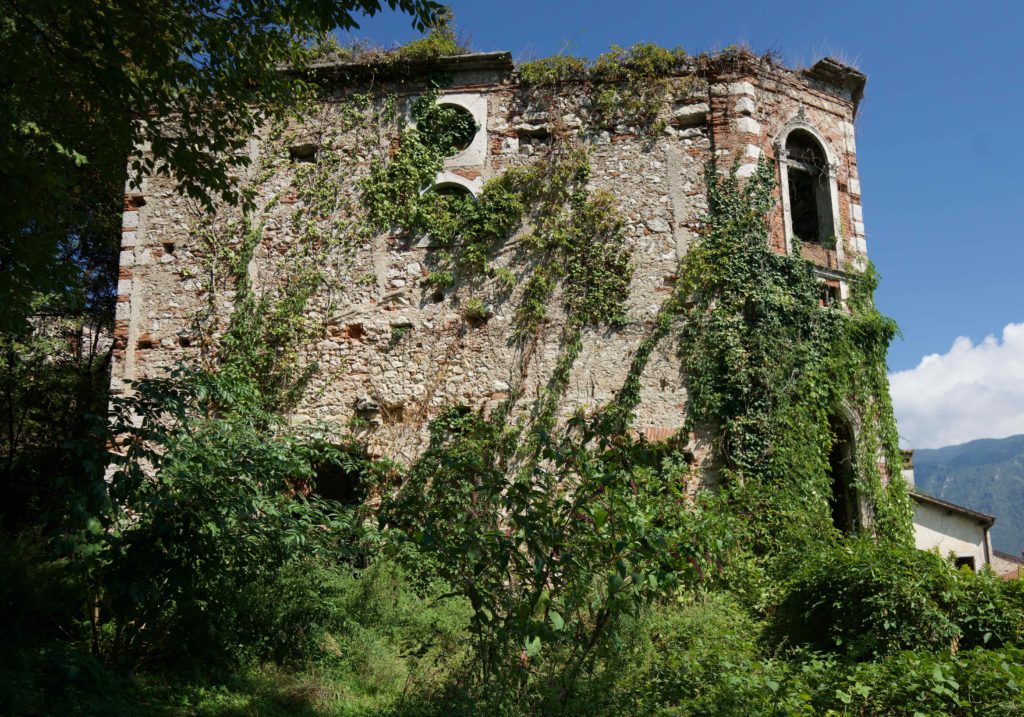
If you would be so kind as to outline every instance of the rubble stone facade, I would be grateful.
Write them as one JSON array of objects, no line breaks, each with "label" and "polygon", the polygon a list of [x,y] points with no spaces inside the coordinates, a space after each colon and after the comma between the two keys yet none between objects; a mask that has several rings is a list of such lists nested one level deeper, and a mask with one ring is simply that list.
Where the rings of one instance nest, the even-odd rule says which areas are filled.
[{"label": "rubble stone facade", "polygon": [[[628,126],[593,126],[585,98],[574,93],[572,83],[556,88],[552,104],[537,104],[506,53],[486,53],[408,65],[374,77],[376,92],[395,94],[401,102],[417,95],[429,73],[444,72],[450,79],[438,101],[466,108],[480,128],[466,147],[448,160],[436,183],[479,192],[484,183],[509,167],[530,164],[557,131],[586,147],[592,169],[591,186],[613,193],[623,217],[634,270],[624,327],[586,331],[563,404],[565,413],[607,402],[624,383],[632,355],[673,286],[679,260],[698,235],[706,206],[705,165],[714,156],[726,168],[737,162],[740,176],[750,176],[763,156],[778,167],[778,204],[771,218],[773,248],[780,252],[794,251],[794,227],[821,226],[820,235],[799,249],[817,265],[825,297],[845,299],[849,274],[865,265],[866,246],[853,125],[866,78],[858,72],[828,58],[801,72],[746,54],[694,65],[674,80],[661,112],[665,124],[653,135]],[[321,365],[294,418],[321,421],[342,431],[357,430],[374,454],[409,461],[424,447],[426,423],[442,407],[458,403],[487,408],[504,399],[515,386],[526,400],[536,397],[555,367],[564,316],[554,309],[536,342],[512,340],[512,311],[528,268],[517,264],[517,235],[497,249],[494,265],[512,270],[519,283],[508,300],[489,305],[487,321],[467,322],[462,309],[467,298],[457,287],[440,295],[425,282],[433,251],[428,236],[413,242],[382,234],[329,261],[332,280],[309,305],[309,315],[324,326],[322,335],[306,349],[305,359]],[[202,212],[178,194],[170,180],[151,178],[125,197],[112,390],[125,391],[129,381],[156,376],[197,354],[196,316],[211,300],[197,274],[203,271],[193,233]],[[653,439],[666,438],[684,423],[687,390],[668,340],[645,368],[635,429]],[[281,197],[268,212],[264,237],[248,270],[255,287],[273,281],[277,264],[294,238],[290,215],[296,207],[288,182],[302,164],[286,152],[276,158],[264,192]],[[320,124],[298,130],[314,146],[320,141],[334,111],[332,101],[363,80],[348,74],[325,99]],[[347,181],[357,202],[357,180],[368,171],[368,159],[352,156]],[[231,311],[231,292],[212,298],[220,311]],[[395,133],[385,127],[377,143],[384,152]],[[254,157],[264,139],[253,138]],[[339,68],[324,67],[325,79]]]}]

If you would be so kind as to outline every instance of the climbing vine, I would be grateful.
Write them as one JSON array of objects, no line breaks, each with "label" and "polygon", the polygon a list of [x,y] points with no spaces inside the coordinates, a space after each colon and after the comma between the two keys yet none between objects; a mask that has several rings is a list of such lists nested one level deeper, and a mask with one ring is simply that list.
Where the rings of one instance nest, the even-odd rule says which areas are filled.
[{"label": "climbing vine", "polygon": [[624,319],[624,305],[632,272],[624,242],[623,224],[610,193],[587,191],[590,169],[584,148],[556,148],[527,167],[512,168],[485,184],[479,196],[439,193],[431,186],[461,129],[460,114],[437,101],[437,89],[418,96],[410,111],[417,125],[402,129],[397,150],[388,159],[376,161],[360,186],[370,220],[377,231],[395,230],[413,237],[428,237],[434,247],[429,284],[443,291],[461,279],[472,283],[489,278],[508,291],[517,280],[510,270],[492,266],[493,253],[518,232],[527,256],[524,263],[534,265],[516,313],[516,334],[524,337],[539,329],[547,314],[549,300],[558,285],[564,285],[564,307],[571,323],[582,325],[620,325]]},{"label": "climbing vine", "polygon": [[[821,305],[821,286],[810,263],[795,254],[778,254],[770,249],[766,216],[773,203],[773,169],[767,162],[745,183],[733,173],[721,177],[712,161],[707,176],[709,209],[705,233],[681,262],[677,285],[640,343],[617,399],[589,417],[587,428],[577,433],[579,451],[598,437],[627,436],[640,395],[640,377],[657,344],[674,335],[689,397],[687,430],[709,430],[714,437],[712,470],[739,510],[751,515],[750,529],[767,551],[800,536],[829,535],[830,467],[836,417],[855,421],[856,490],[864,498],[865,518],[879,534],[899,540],[907,539],[909,506],[901,480],[883,481],[883,472],[898,473],[900,457],[885,376],[884,353],[897,328],[873,307],[874,271],[854,272],[847,306]],[[230,367],[233,355],[245,356],[246,369],[262,376],[296,376],[297,355],[286,349],[310,334],[304,307],[323,285],[326,260],[383,232],[432,243],[427,284],[441,292],[465,289],[462,315],[471,326],[489,320],[490,310],[480,293],[495,298],[519,292],[514,312],[514,338],[534,338],[547,324],[553,297],[559,296],[565,317],[560,356],[527,421],[518,418],[504,442],[507,464],[530,472],[555,442],[561,402],[587,326],[621,326],[632,272],[622,222],[612,195],[589,189],[590,169],[586,150],[564,139],[527,166],[511,168],[484,184],[478,196],[447,193],[432,186],[445,160],[476,127],[469,116],[439,102],[439,83],[419,94],[409,107],[413,123],[399,127],[386,152],[355,155],[371,158],[356,203],[338,188],[347,165],[329,135],[311,163],[298,167],[292,189],[300,200],[291,217],[300,239],[289,248],[282,291],[254,294],[245,268],[263,237],[263,225],[248,215],[231,229],[238,235],[229,263],[236,293],[235,317],[221,339],[222,362]],[[613,52],[582,68],[565,59],[524,67],[524,79],[540,84],[587,78],[630,83],[651,74],[662,76],[684,56],[646,46]],[[372,104],[368,97],[353,97],[346,132],[364,124]],[[515,241],[521,274],[494,264],[498,250]],[[494,418],[507,422],[520,396],[515,390]],[[390,96],[382,104],[389,118],[398,121],[398,101]],[[293,402],[295,393],[277,392]]]},{"label": "climbing vine", "polygon": [[[885,352],[897,329],[893,321],[879,314],[870,298],[877,279],[873,269],[853,274],[851,296],[846,307],[822,302],[822,288],[811,263],[796,254],[780,254],[770,249],[766,216],[773,203],[774,169],[766,160],[746,184],[733,172],[721,178],[713,162],[707,168],[709,213],[706,233],[683,259],[677,292],[688,301],[678,308],[680,367],[687,381],[689,428],[704,426],[714,431],[719,477],[740,508],[752,516],[751,525],[760,543],[776,550],[832,533],[829,504],[832,494],[829,453],[837,439],[832,426],[836,419],[855,421],[855,488],[865,501],[871,525],[880,536],[896,540],[909,540],[910,519],[905,484],[900,478],[901,461],[885,371]],[[887,470],[893,479],[883,488],[882,470]]]},{"label": "climbing vine", "polygon": [[[204,307],[192,316],[205,369],[230,374],[236,379],[252,382],[261,410],[280,412],[295,408],[319,367],[316,361],[304,361],[304,348],[323,331],[322,321],[313,318],[308,307],[315,296],[323,300],[322,314],[329,314],[335,291],[356,246],[367,240],[369,230],[342,181],[368,145],[368,112],[373,103],[368,95],[354,95],[329,118],[308,116],[307,130],[319,121],[330,128],[321,132],[316,143],[299,143],[294,129],[281,122],[269,128],[255,170],[241,190],[246,198],[234,216],[201,214],[193,230],[193,246],[201,271],[185,276],[198,281],[205,298]],[[275,240],[266,230],[275,214],[285,214],[293,237],[286,245],[277,244],[281,256],[273,260],[265,250],[264,263],[272,274],[254,283],[257,251],[275,246]],[[295,168],[285,190],[269,191],[284,162]],[[339,146],[340,137],[356,135],[363,149],[353,153]],[[391,106],[386,102],[376,108],[385,115]]]},{"label": "climbing vine", "polygon": [[[856,486],[871,511],[871,527],[885,539],[908,540],[909,505],[902,480],[883,481],[883,469],[897,476],[900,458],[885,376],[885,351],[897,328],[873,307],[874,272],[856,273],[847,306],[824,305],[814,267],[797,254],[779,255],[770,248],[766,215],[773,205],[773,168],[765,162],[749,181],[708,166],[706,230],[681,261],[676,286],[640,339],[619,394],[606,406],[565,417],[564,400],[588,328],[623,326],[632,271],[622,217],[612,194],[592,190],[587,148],[556,135],[543,154],[484,183],[477,197],[433,186],[448,157],[478,128],[467,115],[441,102],[440,80],[411,101],[405,126],[398,97],[348,96],[336,107],[337,126],[300,153],[289,186],[258,205],[291,139],[278,127],[252,186],[253,202],[237,221],[209,226],[205,245],[225,278],[209,283],[210,309],[229,290],[234,312],[217,337],[219,366],[252,377],[271,394],[275,411],[294,407],[315,364],[303,365],[300,347],[321,330],[308,305],[344,274],[336,263],[383,234],[397,242],[429,241],[427,287],[462,299],[460,333],[490,320],[490,302],[515,299],[511,340],[525,346],[556,325],[560,349],[551,373],[528,407],[519,385],[488,415],[460,405],[435,413],[428,449],[384,493],[379,517],[385,544],[426,560],[416,568],[435,571],[472,605],[476,665],[482,682],[522,691],[545,645],[567,649],[561,677],[567,692],[603,646],[613,643],[625,618],[653,600],[669,598],[724,577],[737,555],[779,556],[838,535],[830,521],[832,418],[852,416],[856,422]],[[634,122],[654,128],[684,54],[648,46],[610,52],[590,65],[563,58],[522,67],[522,81],[540,87],[569,81],[587,84],[600,125]],[[645,370],[656,347],[673,338],[688,391],[688,429],[712,436],[712,459],[700,465],[675,443],[651,444],[631,432]],[[257,291],[250,267],[260,247],[283,246],[279,275]],[[268,235],[269,218],[287,200],[292,239],[283,245]],[[400,351],[411,328],[393,325],[387,350]],[[702,479],[722,487],[694,497],[691,487]],[[376,276],[363,273],[351,282],[372,286]],[[346,191],[358,167],[357,197]],[[522,350],[520,372],[525,377],[530,351]]]}]

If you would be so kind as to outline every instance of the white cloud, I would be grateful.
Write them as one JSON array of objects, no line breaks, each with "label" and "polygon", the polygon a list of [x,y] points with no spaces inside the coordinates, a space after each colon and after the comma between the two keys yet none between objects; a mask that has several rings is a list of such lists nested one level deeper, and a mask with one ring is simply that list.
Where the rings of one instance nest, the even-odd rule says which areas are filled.
[{"label": "white cloud", "polygon": [[966,337],[957,337],[948,353],[925,356],[915,368],[890,374],[891,393],[901,436],[912,448],[929,448],[961,443],[980,438],[999,438],[1024,432],[1024,322],[1004,326],[1002,340],[990,335],[977,345]]}]

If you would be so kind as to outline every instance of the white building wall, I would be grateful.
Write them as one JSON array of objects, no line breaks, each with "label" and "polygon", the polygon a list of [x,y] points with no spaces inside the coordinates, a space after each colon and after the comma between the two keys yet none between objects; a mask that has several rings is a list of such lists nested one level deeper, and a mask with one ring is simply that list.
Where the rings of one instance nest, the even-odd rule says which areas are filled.
[{"label": "white building wall", "polygon": [[970,517],[954,513],[935,505],[915,501],[915,510],[913,519],[916,547],[923,550],[938,549],[943,558],[952,553],[959,558],[970,556],[974,558],[975,567],[979,569],[990,562],[991,548],[986,527]]}]

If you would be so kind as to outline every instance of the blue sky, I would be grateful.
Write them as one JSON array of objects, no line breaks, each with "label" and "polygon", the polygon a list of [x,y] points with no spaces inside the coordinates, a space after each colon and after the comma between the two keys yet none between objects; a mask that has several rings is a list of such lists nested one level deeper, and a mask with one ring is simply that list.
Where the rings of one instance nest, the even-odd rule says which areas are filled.
[{"label": "blue sky", "polygon": [[[876,298],[881,310],[897,320],[906,337],[891,348],[888,361],[906,395],[894,391],[898,415],[913,401],[921,423],[935,423],[931,428],[914,428],[907,442],[918,446],[1024,432],[1024,385],[999,420],[984,425],[985,402],[981,397],[962,431],[938,433],[938,422],[957,423],[958,417],[938,414],[920,394],[941,383],[934,374],[943,366],[954,382],[979,354],[989,373],[973,377],[958,390],[969,399],[974,385],[991,387],[1005,365],[1024,367],[1024,342],[1004,340],[1004,328],[1024,319],[1021,270],[1024,265],[1024,230],[1018,213],[1024,206],[1024,132],[1024,44],[1018,36],[1024,27],[1024,3],[1010,2],[781,2],[567,2],[520,0],[512,3],[452,2],[459,28],[478,50],[510,50],[518,60],[565,52],[592,57],[613,45],[649,41],[671,47],[680,44],[692,53],[744,42],[757,51],[776,49],[789,65],[809,64],[826,54],[854,63],[870,77],[859,120],[857,140],[869,252],[883,278]],[[385,45],[414,38],[408,19],[388,12],[364,22],[361,35]]]}]

